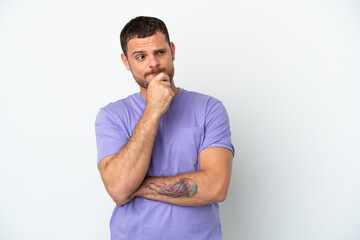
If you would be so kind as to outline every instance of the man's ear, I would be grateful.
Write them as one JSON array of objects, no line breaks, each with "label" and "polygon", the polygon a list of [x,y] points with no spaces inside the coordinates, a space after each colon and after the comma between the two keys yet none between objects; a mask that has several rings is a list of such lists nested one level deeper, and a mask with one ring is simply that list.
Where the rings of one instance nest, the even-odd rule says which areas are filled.
[{"label": "man's ear", "polygon": [[121,57],[122,61],[124,64],[126,68],[126,69],[130,71],[130,66],[127,58],[124,53],[121,53]]},{"label": "man's ear", "polygon": [[175,46],[173,42],[171,42],[170,45],[172,57],[173,62],[175,59]]}]

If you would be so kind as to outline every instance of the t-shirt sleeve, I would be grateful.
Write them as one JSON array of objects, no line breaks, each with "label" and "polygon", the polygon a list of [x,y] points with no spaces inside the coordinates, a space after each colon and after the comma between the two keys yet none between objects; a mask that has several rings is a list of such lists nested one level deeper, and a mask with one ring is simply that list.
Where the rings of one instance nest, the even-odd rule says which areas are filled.
[{"label": "t-shirt sleeve", "polygon": [[128,141],[128,139],[119,125],[114,120],[112,113],[103,108],[101,108],[96,118],[95,124],[95,128],[97,148],[97,161],[98,165],[102,159],[106,157],[117,153],[125,146]]},{"label": "t-shirt sleeve", "polygon": [[226,148],[230,150],[235,154],[235,150],[232,144],[231,139],[231,134],[229,120],[228,115],[224,106],[221,102],[213,98],[211,98],[208,103],[207,106],[205,118],[205,125],[204,140],[200,147],[199,152],[206,148],[215,147],[221,147]]}]

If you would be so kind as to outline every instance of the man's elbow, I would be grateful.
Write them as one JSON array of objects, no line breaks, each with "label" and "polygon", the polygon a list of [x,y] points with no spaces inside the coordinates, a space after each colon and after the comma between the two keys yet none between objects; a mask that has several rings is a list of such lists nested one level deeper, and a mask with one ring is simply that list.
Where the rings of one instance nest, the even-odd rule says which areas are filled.
[{"label": "man's elbow", "polygon": [[229,187],[230,183],[229,181],[223,180],[225,181],[220,181],[219,184],[215,185],[215,187],[213,193],[213,197],[214,197],[216,202],[224,202],[226,200]]},{"label": "man's elbow", "polygon": [[208,191],[209,195],[207,196],[209,203],[213,203],[222,202],[226,200],[227,194],[227,187],[220,186],[216,188],[211,189],[213,190],[212,191]]},{"label": "man's elbow", "polygon": [[128,202],[131,197],[132,193],[133,192],[129,191],[126,187],[119,185],[121,184],[115,184],[117,185],[110,186],[106,186],[106,189],[108,193],[112,198],[114,202],[115,202],[117,206],[121,206]]},{"label": "man's elbow", "polygon": [[227,194],[227,188],[226,190],[222,189],[218,191],[214,197],[215,197],[215,201],[218,202],[224,202],[226,200]]}]

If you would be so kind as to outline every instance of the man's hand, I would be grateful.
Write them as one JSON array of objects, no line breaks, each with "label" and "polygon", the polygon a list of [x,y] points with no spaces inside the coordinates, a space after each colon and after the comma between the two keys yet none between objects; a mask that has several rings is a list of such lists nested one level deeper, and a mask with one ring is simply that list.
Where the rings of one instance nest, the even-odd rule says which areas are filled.
[{"label": "man's hand", "polygon": [[160,116],[166,112],[167,111],[172,99],[174,98],[175,94],[171,88],[171,86],[169,76],[163,73],[159,73],[149,84],[147,91],[147,104],[146,108],[151,112],[159,114]]}]

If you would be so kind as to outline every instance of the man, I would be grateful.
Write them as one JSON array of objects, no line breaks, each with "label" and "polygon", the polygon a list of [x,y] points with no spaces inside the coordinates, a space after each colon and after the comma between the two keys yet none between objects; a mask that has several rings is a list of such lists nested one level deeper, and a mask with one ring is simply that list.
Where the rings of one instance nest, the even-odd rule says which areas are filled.
[{"label": "man", "polygon": [[110,223],[111,239],[152,239],[156,240],[191,239],[222,239],[219,215],[219,208],[217,203],[225,200],[229,186],[234,149],[231,143],[228,116],[221,102],[209,96],[176,88],[173,78],[174,74],[175,45],[170,40],[166,26],[161,20],[150,17],[137,17],[129,22],[122,31],[120,37],[123,52],[121,58],[126,68],[130,71],[140,87],[140,92],[108,105],[100,110],[96,120],[96,131],[98,154],[98,167],[106,189],[116,204]]}]

